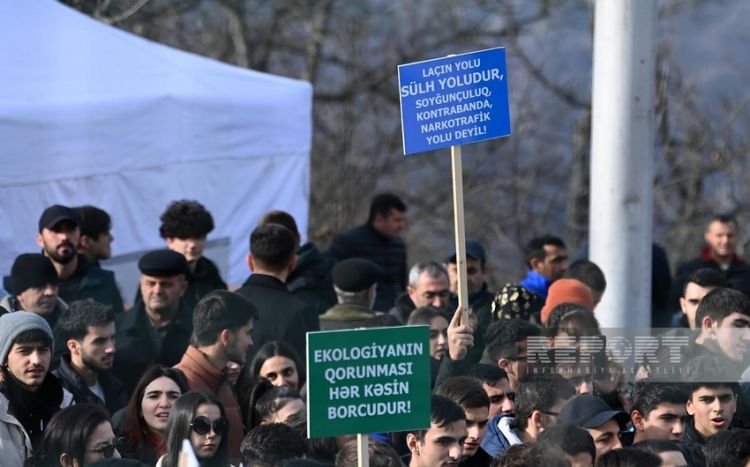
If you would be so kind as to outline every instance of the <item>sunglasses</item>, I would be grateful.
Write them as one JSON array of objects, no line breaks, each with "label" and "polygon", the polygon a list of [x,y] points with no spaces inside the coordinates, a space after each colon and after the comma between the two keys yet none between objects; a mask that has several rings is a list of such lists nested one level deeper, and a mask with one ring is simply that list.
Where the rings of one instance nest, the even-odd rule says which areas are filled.
[{"label": "sunglasses", "polygon": [[105,459],[109,459],[113,457],[115,450],[121,448],[124,438],[120,437],[121,438],[115,438],[111,443],[102,445],[98,447],[88,450],[90,452],[95,452],[101,455]]},{"label": "sunglasses", "polygon": [[221,417],[213,421],[213,424],[206,416],[200,416],[194,418],[190,424],[191,429],[197,434],[202,435],[208,434],[212,430],[217,435],[224,435],[229,427],[229,422],[227,418]]}]

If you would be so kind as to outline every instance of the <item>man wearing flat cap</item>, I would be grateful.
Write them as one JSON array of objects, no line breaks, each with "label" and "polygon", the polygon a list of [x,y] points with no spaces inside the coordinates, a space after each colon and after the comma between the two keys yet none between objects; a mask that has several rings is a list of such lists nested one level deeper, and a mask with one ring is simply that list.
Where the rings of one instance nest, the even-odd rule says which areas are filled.
[{"label": "man wearing flat cap", "polygon": [[334,287],[337,296],[338,304],[326,311],[320,318],[320,326],[322,330],[352,329],[362,326],[364,322],[374,315],[372,308],[376,298],[377,284],[384,273],[383,268],[376,264],[363,258],[352,258],[341,261],[334,266],[332,272]]},{"label": "man wearing flat cap", "polygon": [[38,227],[37,243],[43,250],[43,254],[51,260],[59,278],[59,297],[67,303],[77,300],[90,298],[100,303],[111,306],[117,315],[123,311],[123,301],[115,280],[113,272],[102,269],[83,255],[78,253],[77,249],[80,239],[80,223],[74,210],[68,207],[59,205],[54,205],[44,210],[39,220]]},{"label": "man wearing flat cap", "polygon": [[179,362],[189,343],[192,330],[192,310],[187,309],[182,302],[181,298],[187,288],[186,275],[189,269],[184,255],[167,249],[150,251],[140,259],[138,265],[141,273],[140,284],[142,299],[130,311],[118,315],[116,323],[116,337],[117,347],[114,360],[114,373],[126,385],[129,394],[146,368],[152,363],[171,366]]}]

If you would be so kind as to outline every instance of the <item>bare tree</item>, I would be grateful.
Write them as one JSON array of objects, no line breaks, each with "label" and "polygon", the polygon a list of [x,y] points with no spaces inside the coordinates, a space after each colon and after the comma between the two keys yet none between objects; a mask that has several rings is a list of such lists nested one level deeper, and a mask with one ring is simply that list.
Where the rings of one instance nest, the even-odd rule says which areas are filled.
[{"label": "bare tree", "polygon": [[[429,258],[441,259],[453,240],[450,172],[447,151],[408,157],[402,155],[396,71],[399,64],[497,46],[507,46],[513,137],[464,147],[466,232],[487,245],[496,282],[517,279],[523,270],[519,249],[533,235],[549,232],[568,238],[572,250],[587,237],[590,133],[591,1],[511,0],[387,0],[63,0],[70,5],[102,21],[163,43],[244,67],[310,81],[314,87],[314,129],[309,238],[324,245],[337,233],[364,220],[369,199],[378,191],[393,191],[403,196],[409,205],[409,226],[406,236],[412,261]],[[693,255],[704,217],[717,209],[737,212],[746,226],[747,185],[743,177],[748,165],[748,93],[722,103],[718,116],[705,111],[714,103],[702,101],[699,91],[681,76],[679,66],[666,43],[659,52],[657,77],[658,155],[655,188],[657,238],[667,244],[675,262]],[[660,18],[683,14],[708,0],[680,1],[661,1]],[[583,38],[564,51],[548,39]],[[576,64],[563,69],[565,59]]]}]

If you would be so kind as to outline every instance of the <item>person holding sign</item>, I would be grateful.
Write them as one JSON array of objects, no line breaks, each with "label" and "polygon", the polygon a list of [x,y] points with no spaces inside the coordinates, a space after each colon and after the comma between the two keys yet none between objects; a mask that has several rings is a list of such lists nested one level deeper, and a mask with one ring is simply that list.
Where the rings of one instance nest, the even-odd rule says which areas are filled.
[{"label": "person holding sign", "polygon": [[409,467],[457,466],[463,454],[463,444],[467,436],[467,429],[464,410],[456,403],[445,397],[433,395],[431,399],[431,423],[429,429],[409,432],[406,438],[407,445],[411,453]]}]

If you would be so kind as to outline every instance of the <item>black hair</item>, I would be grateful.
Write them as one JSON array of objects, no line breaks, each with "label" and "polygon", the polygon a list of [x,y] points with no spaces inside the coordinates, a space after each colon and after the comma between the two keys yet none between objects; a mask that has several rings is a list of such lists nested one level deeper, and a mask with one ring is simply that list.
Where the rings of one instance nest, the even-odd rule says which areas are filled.
[{"label": "black hair", "polygon": [[660,439],[651,439],[647,440],[644,440],[634,444],[631,446],[637,449],[658,455],[665,452],[671,452],[675,451],[683,453],[680,447],[676,442]]},{"label": "black hair", "polygon": [[595,467],[662,467],[662,460],[658,455],[631,447],[628,447],[609,451],[598,458]]},{"label": "black hair", "polygon": [[534,411],[538,410],[542,412],[547,411],[553,407],[560,400],[567,400],[575,395],[575,388],[571,383],[559,374],[554,373],[550,374],[531,374],[526,376],[520,380],[516,391],[515,406],[516,423],[519,428],[524,429],[528,426],[528,420]]},{"label": "black hair", "polygon": [[[369,441],[368,445],[369,457],[369,467],[401,467],[402,463],[395,449],[386,443],[375,441]],[[344,444],[336,456],[335,467],[358,467],[358,463],[357,440],[352,440]]]},{"label": "black hair", "polygon": [[726,359],[718,355],[700,355],[687,362],[687,367],[684,373],[683,378],[687,384],[690,397],[701,388],[707,388],[711,389],[726,388],[731,389],[736,396],[739,392],[739,375],[736,370],[734,365],[730,364]]},{"label": "black hair", "polygon": [[88,333],[88,328],[91,327],[105,326],[115,322],[115,315],[111,306],[102,304],[97,302],[92,299],[78,300],[71,302],[66,312],[61,315],[57,324],[57,330],[64,343],[71,339],[78,341],[82,341]]},{"label": "black hair", "polygon": [[555,337],[559,335],[563,332],[570,336],[592,336],[601,334],[598,321],[590,310],[578,304],[569,302],[565,302],[558,305],[553,308],[548,318],[546,326],[546,332],[548,336]]},{"label": "black hair", "polygon": [[246,410],[246,426],[251,429],[259,425],[281,409],[289,402],[295,400],[302,400],[300,395],[296,390],[286,386],[274,386],[269,382],[265,380],[258,380],[250,392],[248,403]]},{"label": "black hair", "polygon": [[696,323],[699,327],[705,317],[709,317],[720,324],[723,319],[736,312],[750,317],[750,299],[743,293],[739,291],[723,287],[719,287],[712,290],[705,295],[698,306],[696,314]]},{"label": "black hair", "polygon": [[388,327],[392,327],[399,326],[402,324],[399,319],[392,315],[385,313],[379,313],[381,314],[376,314],[368,318],[361,326],[365,328]]},{"label": "black hair", "polygon": [[272,423],[264,425],[259,425],[249,431],[243,440],[240,449],[243,467],[271,467],[276,466],[278,462],[304,456],[307,451],[307,444],[305,439],[290,427],[281,423]]},{"label": "black hair", "polygon": [[383,193],[375,196],[372,201],[370,207],[368,220],[368,224],[372,224],[376,216],[379,215],[386,217],[390,214],[391,210],[395,210],[401,212],[406,212],[407,207],[399,197],[391,193]]},{"label": "black hair", "polygon": [[79,222],[80,234],[87,236],[96,241],[100,235],[109,232],[112,224],[110,215],[105,211],[97,207],[89,205],[77,207],[72,208],[75,212]]},{"label": "black hair", "polygon": [[566,459],[562,450],[553,446],[535,443],[530,445],[520,444],[512,446],[503,454],[498,455],[491,464],[491,467],[528,467],[532,466],[557,467],[570,467],[570,462]]},{"label": "black hair", "polygon": [[170,203],[165,211],[160,217],[161,223],[159,231],[162,238],[177,238],[181,239],[194,238],[205,238],[214,228],[214,223],[212,215],[203,205],[196,201],[192,200],[178,200]]},{"label": "black hair", "polygon": [[507,373],[501,368],[496,365],[486,364],[475,364],[470,367],[465,375],[476,378],[482,383],[493,386],[503,379],[508,379]]},{"label": "black hair", "polygon": [[563,275],[563,278],[569,278],[578,280],[593,290],[600,292],[604,292],[607,284],[604,274],[600,267],[593,262],[588,260],[578,260],[570,265]]},{"label": "black hair", "polygon": [[285,227],[279,224],[269,223],[255,228],[251,234],[250,239],[250,251],[253,259],[261,265],[275,272],[283,270],[294,256],[297,246],[297,241],[291,231]]},{"label": "black hair", "polygon": [[[308,457],[325,461],[327,466],[334,462],[336,454],[339,449],[335,437],[326,437],[308,438],[307,433],[307,416],[306,411],[302,410],[292,414],[284,422],[306,439],[308,443]],[[287,465],[285,462],[280,465]]]},{"label": "black hair", "polygon": [[110,423],[110,418],[105,408],[99,404],[87,403],[73,405],[62,409],[53,416],[45,428],[43,438],[35,453],[36,465],[43,466],[60,465],[60,457],[63,453],[68,455],[68,462],[71,466],[74,460],[83,465],[87,450],[87,442],[92,433],[103,423]]},{"label": "black hair", "polygon": [[685,385],[681,383],[672,383],[645,381],[639,381],[635,383],[632,394],[632,400],[631,411],[637,410],[642,416],[647,418],[652,410],[662,403],[668,403],[685,405],[690,396]]},{"label": "black hair", "polygon": [[156,456],[156,448],[151,442],[151,430],[144,420],[142,412],[142,404],[146,388],[155,380],[162,377],[170,378],[179,388],[182,395],[189,390],[188,382],[180,369],[165,367],[155,364],[148,367],[144,372],[136,385],[124,410],[124,447],[123,454],[127,457],[143,459]]},{"label": "black hair", "polygon": [[596,447],[593,439],[591,435],[586,429],[570,424],[556,424],[546,428],[539,435],[537,441],[541,444],[555,446],[561,449],[567,454],[571,456],[575,456],[582,453],[586,453],[591,455],[592,463],[596,458]]},{"label": "black hair", "polygon": [[737,227],[737,221],[734,215],[727,213],[720,214],[713,214],[709,220],[708,225],[714,222],[717,222],[725,224],[728,223],[732,223]]},{"label": "black hair", "polygon": [[24,331],[20,333],[13,339],[9,351],[14,344],[39,344],[47,347],[51,347],[53,340],[48,334],[40,329],[29,329],[31,330]]},{"label": "black hair", "polygon": [[486,351],[487,355],[495,362],[503,358],[510,360],[514,360],[518,358],[518,347],[519,343],[524,342],[528,337],[541,335],[541,329],[537,325],[518,319],[509,319],[507,320],[497,320],[492,322],[485,335]]},{"label": "black hair", "polygon": [[286,227],[295,237],[299,245],[300,239],[300,235],[296,221],[292,215],[282,210],[275,210],[268,212],[264,215],[258,225],[277,224]]},{"label": "black hair", "polygon": [[478,379],[466,376],[457,376],[447,378],[434,390],[434,394],[446,397],[459,404],[464,410],[478,408],[489,408],[490,404],[489,397]]},{"label": "black hair", "polygon": [[330,462],[304,458],[299,459],[292,459],[286,460],[273,467],[330,467],[331,463]]},{"label": "black hair", "polygon": [[[223,405],[211,394],[200,392],[189,392],[184,394],[175,402],[167,422],[165,446],[166,450],[162,466],[167,467],[177,467],[182,447],[183,440],[191,438],[191,424],[199,407],[203,405],[213,405],[218,407],[222,417],[226,417]],[[228,463],[228,445],[229,431],[233,430],[230,425],[228,429],[223,435],[216,451],[211,459],[200,463],[204,467],[226,467]]]},{"label": "black hair", "polygon": [[717,434],[708,438],[704,451],[706,458],[706,467],[723,467],[745,465],[750,458],[750,433],[746,430],[729,430]]},{"label": "black hair", "polygon": [[543,246],[548,245],[555,246],[559,248],[566,248],[565,244],[562,239],[551,235],[544,235],[544,236],[533,238],[527,244],[524,249],[524,258],[526,265],[530,267],[532,258],[541,261],[545,260],[546,252]]},{"label": "black hair", "polygon": [[193,317],[193,324],[192,343],[197,346],[207,346],[215,343],[221,331],[227,329],[233,332],[259,317],[253,304],[243,297],[235,293],[222,290],[215,290],[202,298],[194,308]]},{"label": "black hair", "polygon": [[450,323],[450,319],[440,310],[432,305],[427,305],[413,310],[409,316],[406,325],[429,325],[433,319],[440,317],[444,318]]},{"label": "black hair", "polygon": [[271,341],[266,343],[258,349],[249,366],[247,366],[249,373],[247,377],[253,380],[260,378],[260,371],[265,361],[273,357],[278,356],[287,358],[293,361],[296,367],[296,371],[299,376],[298,390],[305,383],[305,368],[293,347],[285,341]]},{"label": "black hair", "polygon": [[690,283],[694,283],[701,287],[708,288],[727,287],[728,285],[726,277],[722,272],[712,268],[702,268],[695,271],[687,277],[684,283],[682,291],[682,296],[684,297],[687,287]]},{"label": "black hair", "polygon": [[[431,424],[441,427],[460,421],[465,421],[465,411],[460,405],[448,398],[443,396],[433,394],[431,397]],[[424,437],[428,430],[420,430],[412,433],[422,442]]]},{"label": "black hair", "polygon": [[305,384],[305,368],[295,350],[285,341],[270,341],[261,346],[250,363],[244,366],[237,384],[238,401],[242,409],[243,417],[248,427],[252,427],[255,422],[254,407],[257,399],[273,385],[259,375],[263,364],[269,359],[276,356],[287,358],[293,361],[298,375],[298,390]]}]

